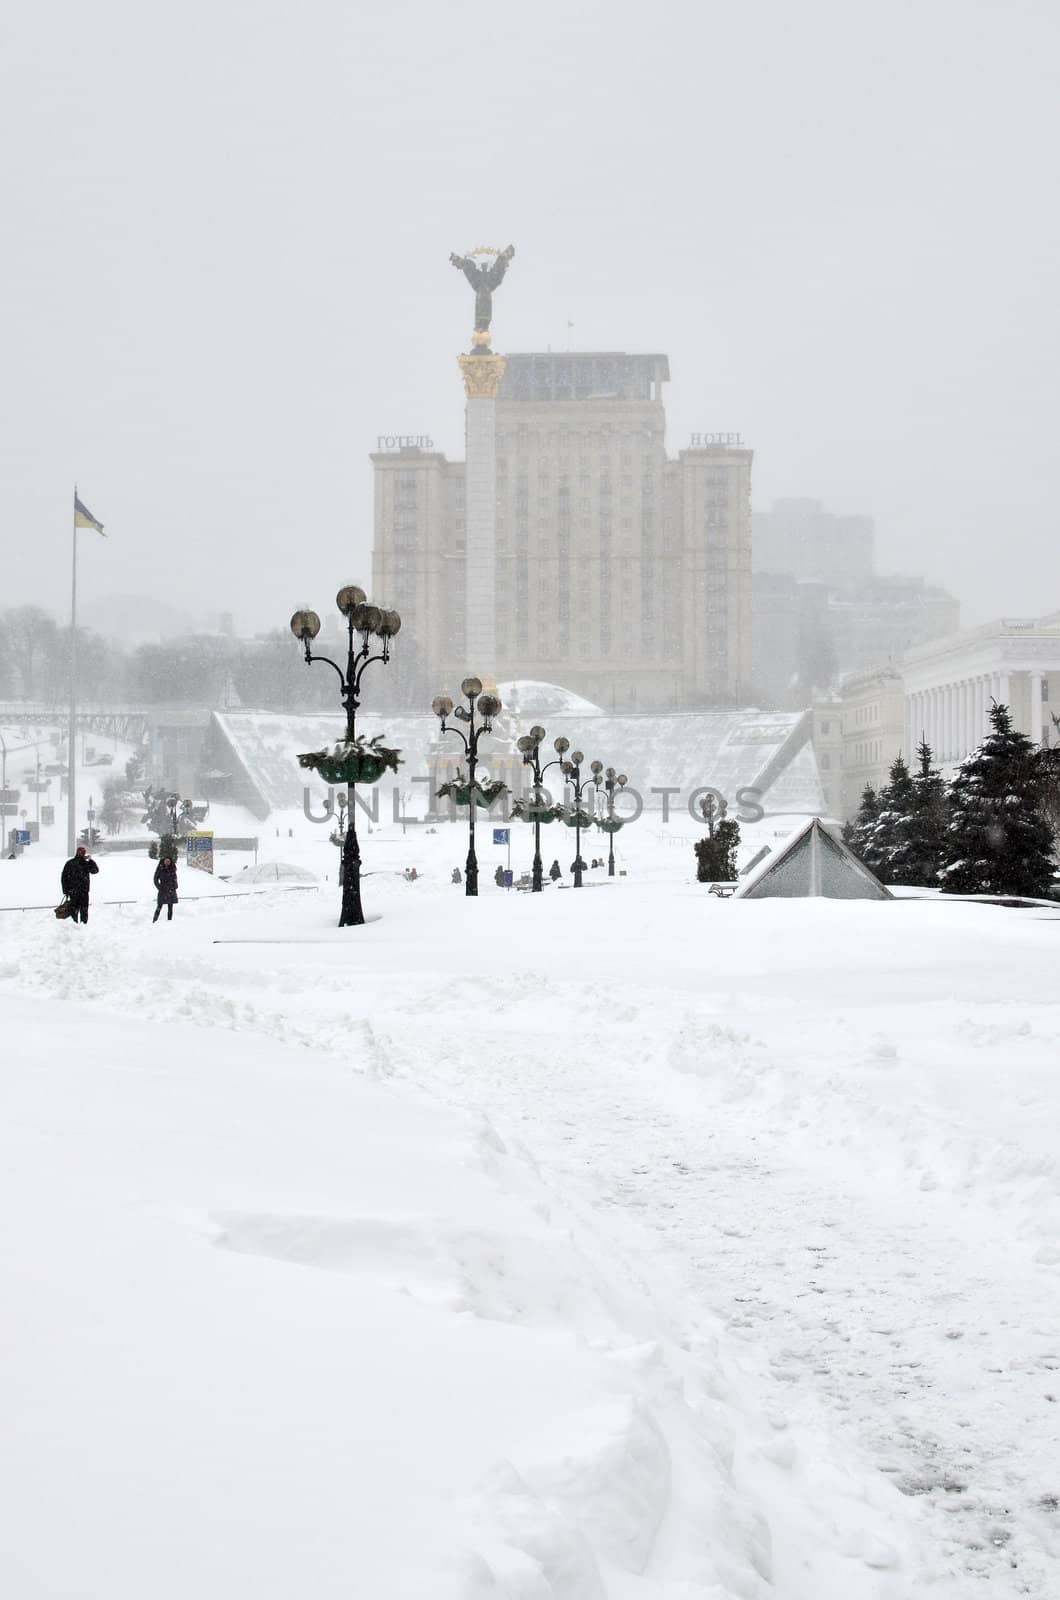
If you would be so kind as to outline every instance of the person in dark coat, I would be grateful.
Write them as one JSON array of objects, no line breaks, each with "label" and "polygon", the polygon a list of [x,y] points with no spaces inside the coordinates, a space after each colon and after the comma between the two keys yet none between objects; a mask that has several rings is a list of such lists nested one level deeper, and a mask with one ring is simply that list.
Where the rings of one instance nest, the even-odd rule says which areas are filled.
[{"label": "person in dark coat", "polygon": [[164,905],[167,909],[167,921],[171,921],[173,916],[173,906],[178,903],[177,884],[177,867],[171,857],[165,856],[159,862],[156,868],[153,881],[158,894],[157,905],[152,922],[157,922]]},{"label": "person in dark coat", "polygon": [[555,883],[562,875],[562,870],[557,859],[554,860],[549,870],[549,877]]},{"label": "person in dark coat", "polygon": [[494,878],[498,887],[504,887],[505,883],[503,866],[498,865],[495,871]]},{"label": "person in dark coat", "polygon": [[85,846],[79,846],[74,856],[65,863],[61,875],[61,888],[71,905],[71,921],[87,923],[89,906],[90,878],[99,871],[98,865],[88,854]]}]

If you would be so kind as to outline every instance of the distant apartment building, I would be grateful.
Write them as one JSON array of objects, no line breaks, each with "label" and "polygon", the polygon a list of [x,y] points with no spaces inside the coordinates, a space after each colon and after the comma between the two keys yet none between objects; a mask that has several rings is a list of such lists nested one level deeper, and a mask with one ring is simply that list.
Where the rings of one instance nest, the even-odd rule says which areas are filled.
[{"label": "distant apartment building", "polygon": [[952,594],[917,577],[891,576],[872,578],[855,590],[830,593],[828,601],[828,627],[838,675],[868,671],[885,662],[899,663],[906,652],[951,633],[959,627],[959,603]]},{"label": "distant apartment building", "polygon": [[812,741],[827,813],[833,819],[842,820],[846,817],[845,804],[843,759],[844,755],[843,706],[839,696],[835,695],[812,705]]},{"label": "distant apartment building", "polygon": [[560,683],[608,710],[635,712],[744,704],[751,680],[751,450],[734,434],[694,434],[676,456],[667,455],[662,385],[670,378],[667,356],[618,353],[508,354],[495,403],[496,525],[493,580],[496,660],[481,662],[467,659],[465,464],[432,449],[429,441],[383,440],[371,457],[375,476],[373,592],[401,611],[409,701],[457,684],[469,671],[499,679],[532,679]]},{"label": "distant apartment building", "polygon": [[755,573],[752,577],[752,695],[757,704],[787,709],[804,708],[816,695],[828,689],[836,677],[835,652],[830,631],[829,592],[825,584],[784,573]]},{"label": "distant apartment building", "polygon": [[873,569],[875,536],[873,518],[858,514],[838,514],[828,511],[819,500],[790,498],[777,500],[770,511],[755,512],[752,517],[752,567],[755,573],[790,574],[794,579],[819,581],[832,589],[859,587],[869,579]]}]

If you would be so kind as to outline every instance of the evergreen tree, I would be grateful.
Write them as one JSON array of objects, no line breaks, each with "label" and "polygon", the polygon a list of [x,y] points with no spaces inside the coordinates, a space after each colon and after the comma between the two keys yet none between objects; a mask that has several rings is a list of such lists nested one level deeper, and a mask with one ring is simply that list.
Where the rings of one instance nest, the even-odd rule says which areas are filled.
[{"label": "evergreen tree", "polygon": [[865,840],[877,820],[881,808],[880,797],[870,784],[866,786],[862,793],[858,812],[853,822],[845,823],[842,832],[843,840],[856,854],[860,855]]},{"label": "evergreen tree", "polygon": [[949,801],[945,783],[938,769],[932,766],[933,752],[923,739],[918,747],[918,769],[911,777],[900,812],[894,821],[889,861],[890,883],[935,886],[945,857],[949,819]]},{"label": "evergreen tree", "polygon": [[879,812],[874,822],[860,837],[855,851],[874,874],[885,884],[896,882],[893,865],[902,827],[912,805],[913,785],[911,776],[902,756],[898,755],[892,763],[887,784],[879,794]]},{"label": "evergreen tree", "polygon": [[988,713],[993,731],[961,765],[951,785],[951,815],[940,882],[945,893],[1048,896],[1055,890],[1054,830],[1041,808],[1046,775],[1041,753],[1025,735],[1014,730],[1008,707],[993,702]]},{"label": "evergreen tree", "polygon": [[937,767],[932,765],[932,748],[922,739],[916,749],[918,767],[910,781],[905,807],[895,822],[890,865],[891,883],[915,883],[936,886],[946,852],[946,831],[950,825],[950,798],[946,792],[946,783]]},{"label": "evergreen tree", "polygon": [[737,876],[737,852],[740,836],[739,822],[722,816],[718,821],[719,807],[713,793],[702,802],[701,808],[708,827],[707,836],[695,843],[694,849],[697,860],[697,882],[734,882]]}]

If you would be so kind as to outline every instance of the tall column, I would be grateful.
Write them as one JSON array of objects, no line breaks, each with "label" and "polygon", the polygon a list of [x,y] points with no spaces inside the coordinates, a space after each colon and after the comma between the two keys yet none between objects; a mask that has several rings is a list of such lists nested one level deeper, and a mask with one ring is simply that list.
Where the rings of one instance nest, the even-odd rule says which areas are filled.
[{"label": "tall column", "polygon": [[926,714],[925,719],[929,742],[938,756],[938,743],[936,719],[937,690],[933,688],[926,691]]},{"label": "tall column", "polygon": [[1011,706],[1011,685],[1010,674],[1006,671],[999,671],[998,676],[998,691],[997,695],[998,703],[1002,705]]},{"label": "tall column", "polygon": [[1042,674],[1032,670],[1029,674],[1030,696],[1029,726],[1028,731],[1030,737],[1035,745],[1040,744],[1042,737],[1043,705],[1042,700]]},{"label": "tall column", "polygon": [[466,544],[465,591],[466,602],[465,661],[467,672],[485,678],[495,677],[497,665],[496,606],[496,396],[505,365],[503,357],[485,351],[457,357],[464,379],[466,398],[465,537]]},{"label": "tall column", "polygon": [[970,680],[963,680],[960,686],[960,722],[959,753],[962,759],[966,756],[971,746],[971,685]]}]

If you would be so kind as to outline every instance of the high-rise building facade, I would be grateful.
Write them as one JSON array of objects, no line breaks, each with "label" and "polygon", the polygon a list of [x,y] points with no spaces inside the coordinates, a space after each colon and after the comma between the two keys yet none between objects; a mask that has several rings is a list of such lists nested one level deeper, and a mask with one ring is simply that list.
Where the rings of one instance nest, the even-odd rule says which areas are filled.
[{"label": "high-rise building facade", "polygon": [[490,585],[472,584],[469,592],[493,594],[493,661],[469,660],[466,467],[429,448],[401,441],[374,453],[375,491],[373,589],[401,611],[415,663],[416,694],[432,693],[471,672],[500,679],[530,678],[561,683],[608,709],[645,710],[740,704],[751,678],[751,453],[735,435],[697,435],[673,458],[667,456],[662,386],[669,378],[668,359],[661,354],[552,353],[506,355],[495,401],[495,538]]}]

